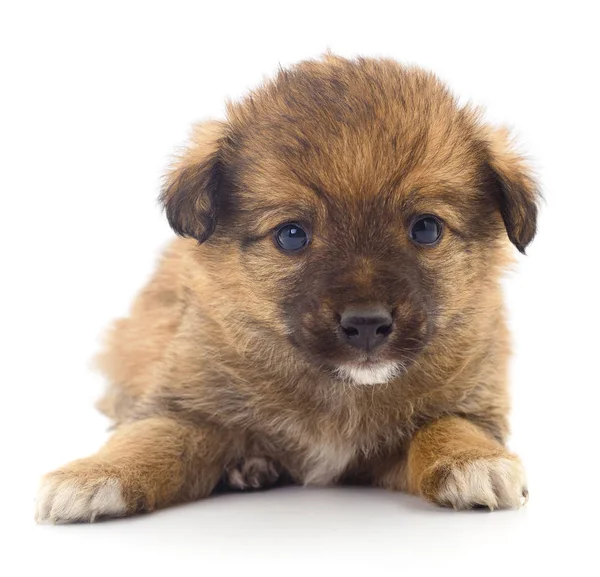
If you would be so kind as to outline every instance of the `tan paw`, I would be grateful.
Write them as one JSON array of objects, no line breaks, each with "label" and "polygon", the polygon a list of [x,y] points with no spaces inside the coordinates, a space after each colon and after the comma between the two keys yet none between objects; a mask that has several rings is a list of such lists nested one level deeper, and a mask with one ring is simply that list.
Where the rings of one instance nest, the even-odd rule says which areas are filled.
[{"label": "tan paw", "polygon": [[486,507],[492,510],[500,508],[519,508],[527,502],[528,494],[525,472],[519,460],[511,455],[499,456],[480,457],[463,462],[459,461],[441,463],[433,467],[428,476],[430,485],[434,483],[435,489],[427,491],[429,497],[437,503],[457,509],[467,509],[475,507]]},{"label": "tan paw", "polygon": [[122,489],[121,483],[117,478],[108,476],[97,476],[70,474],[59,471],[45,475],[41,483],[36,500],[36,511],[35,518],[37,522],[69,523],[74,522],[91,522],[100,517],[116,517],[125,515],[127,508]]},{"label": "tan paw", "polygon": [[235,489],[243,490],[264,488],[272,485],[278,480],[280,473],[274,462],[270,459],[262,457],[249,457],[238,462],[227,468],[224,478],[227,485]]}]

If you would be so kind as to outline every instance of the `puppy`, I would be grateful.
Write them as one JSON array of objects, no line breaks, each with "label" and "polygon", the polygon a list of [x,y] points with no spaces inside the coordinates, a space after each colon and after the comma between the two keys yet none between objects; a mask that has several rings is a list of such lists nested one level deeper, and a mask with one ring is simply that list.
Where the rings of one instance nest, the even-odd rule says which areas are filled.
[{"label": "puppy", "polygon": [[474,110],[461,106],[434,75],[387,60],[347,60],[329,55],[285,70],[240,102],[228,105],[227,120],[196,125],[188,148],[168,173],[161,197],[170,224],[178,236],[165,252],[151,281],[137,298],[128,317],[116,322],[98,362],[111,384],[99,407],[116,422],[114,435],[95,455],[69,464],[43,478],[37,502],[37,520],[58,522],[91,521],[100,516],[123,516],[207,497],[221,483],[240,489],[262,488],[286,480],[301,484],[363,483],[419,495],[431,502],[460,509],[482,506],[492,509],[519,507],[527,497],[525,474],[518,458],[507,450],[507,363],[509,347],[499,280],[511,257],[511,243],[522,253],[535,235],[538,192],[523,159],[511,149],[506,132],[483,124]]}]

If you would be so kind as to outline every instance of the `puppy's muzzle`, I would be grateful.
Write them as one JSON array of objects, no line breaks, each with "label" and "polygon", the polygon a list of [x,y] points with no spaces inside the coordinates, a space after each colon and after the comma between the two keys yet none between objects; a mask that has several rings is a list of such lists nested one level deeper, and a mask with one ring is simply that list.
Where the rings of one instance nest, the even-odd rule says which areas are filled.
[{"label": "puppy's muzzle", "polygon": [[359,308],[355,307],[347,309],[343,312],[340,318],[340,333],[342,337],[347,343],[356,348],[367,351],[371,351],[383,344],[392,332],[393,319],[390,313],[382,306],[367,308]]}]

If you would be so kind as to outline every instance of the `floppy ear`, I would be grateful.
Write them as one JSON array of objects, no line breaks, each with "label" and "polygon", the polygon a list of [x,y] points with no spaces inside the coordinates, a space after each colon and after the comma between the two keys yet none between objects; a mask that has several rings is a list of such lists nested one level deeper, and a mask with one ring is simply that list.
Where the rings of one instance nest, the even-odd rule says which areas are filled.
[{"label": "floppy ear", "polygon": [[197,239],[200,244],[208,239],[215,229],[217,218],[218,195],[222,177],[221,146],[223,142],[225,130],[224,123],[213,121],[198,124],[194,128],[190,145],[174,164],[166,177],[164,186],[160,196],[160,201],[164,206],[169,224],[178,235]]},{"label": "floppy ear", "polygon": [[540,196],[538,188],[524,159],[512,147],[508,130],[501,128],[499,129],[489,129],[486,135],[488,147],[488,164],[491,169],[494,191],[498,201],[500,210],[509,238],[521,253],[525,254],[525,249],[535,236],[537,223],[538,203]]}]

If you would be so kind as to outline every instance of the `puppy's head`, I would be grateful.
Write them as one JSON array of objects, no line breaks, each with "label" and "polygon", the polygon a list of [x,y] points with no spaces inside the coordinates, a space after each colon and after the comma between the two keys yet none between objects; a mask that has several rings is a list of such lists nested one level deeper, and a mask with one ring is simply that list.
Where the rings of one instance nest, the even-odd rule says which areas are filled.
[{"label": "puppy's head", "polygon": [[321,370],[358,383],[382,383],[405,370],[433,340],[447,338],[466,314],[475,313],[489,283],[495,281],[507,237],[522,253],[535,235],[537,191],[520,157],[511,150],[505,133],[483,125],[472,110],[459,107],[447,89],[431,74],[384,60],[345,60],[328,56],[323,61],[306,62],[280,74],[240,103],[229,105],[228,121],[197,126],[189,149],[169,175],[161,198],[174,231],[198,240],[214,274],[221,277],[235,308],[235,322],[242,326],[261,326],[269,343],[288,343]]}]

